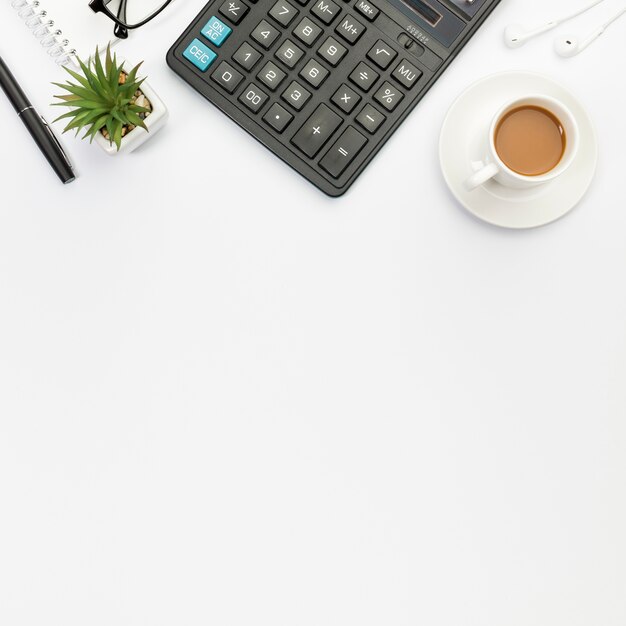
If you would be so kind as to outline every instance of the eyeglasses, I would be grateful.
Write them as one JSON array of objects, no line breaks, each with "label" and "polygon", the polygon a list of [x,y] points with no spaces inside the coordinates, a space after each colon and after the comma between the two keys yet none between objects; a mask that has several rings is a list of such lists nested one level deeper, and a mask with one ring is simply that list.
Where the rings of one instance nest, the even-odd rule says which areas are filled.
[{"label": "eyeglasses", "polygon": [[116,37],[124,39],[128,37],[128,31],[143,26],[156,17],[173,1],[171,0],[90,0],[89,7],[96,13],[102,12],[115,23],[115,27],[114,32]]}]

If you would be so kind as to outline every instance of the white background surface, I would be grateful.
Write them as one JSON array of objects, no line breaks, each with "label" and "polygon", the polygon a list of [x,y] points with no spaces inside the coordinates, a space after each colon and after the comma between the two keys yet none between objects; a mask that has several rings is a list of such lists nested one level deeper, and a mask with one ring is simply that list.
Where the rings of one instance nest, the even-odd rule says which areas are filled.
[{"label": "white background surface", "polygon": [[[202,0],[177,1],[167,15],[120,48],[128,58],[145,58],[150,80],[172,109],[169,126],[138,152],[115,161],[91,146],[66,139],[82,176],[64,188],[47,168],[4,98],[0,98],[0,134],[3,147],[0,211],[0,623],[4,626],[109,626],[233,625],[623,626],[626,621],[626,280],[626,213],[623,193],[626,90],[624,86],[626,18],[577,60],[560,61],[551,53],[551,34],[515,52],[501,44],[502,29],[509,21],[541,22],[569,9],[567,1],[506,0],[343,200],[328,200],[173,76],[164,63],[165,51],[201,7]],[[462,88],[488,73],[509,69],[539,70],[559,79],[583,99],[597,124],[602,153],[597,179],[582,205],[556,225],[529,232],[508,232],[483,225],[457,207],[438,171],[436,145],[444,113]],[[43,113],[55,89],[47,83],[58,77],[5,2],[0,6],[1,52]],[[611,1],[561,31],[585,34],[621,4]]]}]

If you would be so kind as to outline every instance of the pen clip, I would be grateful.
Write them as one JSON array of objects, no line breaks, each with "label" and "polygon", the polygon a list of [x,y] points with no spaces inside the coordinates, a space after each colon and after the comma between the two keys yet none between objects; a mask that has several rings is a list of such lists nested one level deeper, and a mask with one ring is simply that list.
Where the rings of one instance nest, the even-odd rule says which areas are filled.
[{"label": "pen clip", "polygon": [[45,127],[65,159],[71,170],[74,171],[74,168],[72,163],[63,147],[57,137],[48,123],[44,117],[40,115],[40,117]]}]

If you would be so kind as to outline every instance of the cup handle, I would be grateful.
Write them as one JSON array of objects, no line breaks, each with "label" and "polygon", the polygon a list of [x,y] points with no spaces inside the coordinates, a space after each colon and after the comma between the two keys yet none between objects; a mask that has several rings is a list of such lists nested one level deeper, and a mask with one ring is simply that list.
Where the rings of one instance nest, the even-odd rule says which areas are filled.
[{"label": "cup handle", "polygon": [[499,172],[498,166],[494,163],[489,163],[465,181],[465,186],[468,191],[472,191],[479,187],[492,178]]}]

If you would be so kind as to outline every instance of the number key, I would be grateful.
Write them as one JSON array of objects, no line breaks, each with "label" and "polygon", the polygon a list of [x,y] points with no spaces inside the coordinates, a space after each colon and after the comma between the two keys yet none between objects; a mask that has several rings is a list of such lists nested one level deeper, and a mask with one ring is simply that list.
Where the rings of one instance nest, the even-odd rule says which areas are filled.
[{"label": "number key", "polygon": [[304,17],[292,33],[307,46],[312,46],[322,33],[322,29],[308,18]]},{"label": "number key", "polygon": [[233,93],[241,81],[245,77],[226,62],[222,62],[211,76],[211,79],[219,85],[229,93]]},{"label": "number key", "polygon": [[235,53],[232,58],[239,65],[247,70],[251,70],[258,62],[262,56],[259,52],[246,42],[244,42]]},{"label": "number key", "polygon": [[311,59],[300,72],[300,76],[315,88],[319,87],[322,83],[329,75],[329,71],[314,59]]},{"label": "number key", "polygon": [[257,78],[273,91],[276,90],[279,85],[285,78],[286,74],[272,62],[267,62],[257,75]]},{"label": "number key", "polygon": [[305,53],[289,40],[286,40],[280,47],[275,54],[276,57],[289,68],[293,68]]},{"label": "number key", "polygon": [[292,81],[288,88],[282,93],[281,98],[291,105],[295,109],[299,111],[302,109],[311,96],[311,93],[306,90],[296,81]]},{"label": "number key", "polygon": [[318,50],[318,54],[333,66],[337,66],[348,50],[332,37],[328,37],[326,40]]},{"label": "number key", "polygon": [[298,10],[290,4],[284,0],[280,0],[269,10],[269,15],[273,18],[280,24],[285,27],[289,25],[298,13]]},{"label": "number key", "polygon": [[270,97],[253,84],[250,84],[244,91],[239,98],[239,101],[243,103],[250,110],[255,113],[259,111],[259,110]]},{"label": "number key", "polygon": [[269,49],[274,42],[280,35],[280,31],[269,24],[266,20],[262,20],[257,26],[251,34],[251,37],[266,49]]}]

